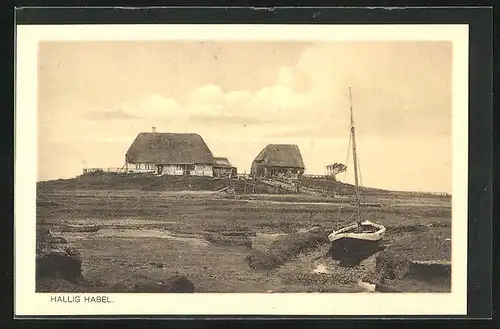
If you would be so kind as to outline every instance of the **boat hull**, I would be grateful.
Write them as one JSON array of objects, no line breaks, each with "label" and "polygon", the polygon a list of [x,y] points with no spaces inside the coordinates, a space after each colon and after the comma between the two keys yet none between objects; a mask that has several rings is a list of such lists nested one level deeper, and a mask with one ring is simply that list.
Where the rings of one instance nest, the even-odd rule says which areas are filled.
[{"label": "boat hull", "polygon": [[342,261],[348,263],[352,262],[355,263],[361,261],[366,258],[372,255],[381,249],[381,240],[368,240],[343,237],[331,243],[330,249],[329,251],[332,259]]},{"label": "boat hull", "polygon": [[346,227],[329,235],[329,239],[331,242],[330,253],[333,259],[348,262],[355,262],[360,261],[370,256],[381,249],[381,242],[385,235],[386,230],[384,226],[367,221],[366,221],[361,224],[366,228],[373,229],[369,232],[362,232],[358,233],[355,231],[359,225],[356,224]]}]

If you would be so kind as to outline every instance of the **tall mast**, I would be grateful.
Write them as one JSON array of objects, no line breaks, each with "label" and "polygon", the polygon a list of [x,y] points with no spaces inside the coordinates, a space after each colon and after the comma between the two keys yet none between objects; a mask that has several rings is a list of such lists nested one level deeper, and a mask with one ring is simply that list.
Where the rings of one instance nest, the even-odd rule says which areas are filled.
[{"label": "tall mast", "polygon": [[360,208],[359,186],[358,181],[358,166],[356,150],[356,145],[355,132],[353,112],[352,101],[351,91],[351,87],[349,85],[350,114],[351,126],[352,147],[354,166],[355,185],[356,207],[356,211],[357,221],[359,225],[361,223]]}]

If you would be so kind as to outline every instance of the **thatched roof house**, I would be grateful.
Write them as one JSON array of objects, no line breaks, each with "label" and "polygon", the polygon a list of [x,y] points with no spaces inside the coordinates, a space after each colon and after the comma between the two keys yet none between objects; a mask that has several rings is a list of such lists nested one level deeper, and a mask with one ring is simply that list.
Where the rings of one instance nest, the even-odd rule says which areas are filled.
[{"label": "thatched roof house", "polygon": [[213,158],[214,162],[213,168],[214,172],[214,176],[233,176],[233,177],[237,175],[237,168],[232,165],[228,159],[229,158],[223,157],[215,157]]},{"label": "thatched roof house", "polygon": [[304,173],[305,168],[301,153],[297,145],[293,144],[269,144],[257,155],[252,164],[251,173],[254,176],[281,176],[283,175],[296,177]]},{"label": "thatched roof house", "polygon": [[224,157],[215,157],[213,158],[214,162],[214,167],[223,168],[233,168],[232,164],[229,162],[228,158]]},{"label": "thatched roof house", "polygon": [[156,171],[160,173],[175,175],[195,175],[212,176],[213,156],[207,145],[199,134],[193,133],[157,133],[154,131],[151,133],[139,133],[126,153],[126,165],[132,164],[136,165],[136,170]]}]

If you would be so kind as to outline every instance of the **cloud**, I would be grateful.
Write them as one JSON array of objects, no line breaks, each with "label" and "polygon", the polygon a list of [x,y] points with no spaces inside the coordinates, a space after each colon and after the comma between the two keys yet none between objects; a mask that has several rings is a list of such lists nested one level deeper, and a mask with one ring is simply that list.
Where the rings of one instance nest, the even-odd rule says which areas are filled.
[{"label": "cloud", "polygon": [[[101,113],[89,112],[88,119],[95,120],[121,119],[157,121],[159,129],[169,129],[176,123],[217,126],[223,131],[222,127],[253,125],[264,125],[258,134],[273,137],[289,137],[312,136],[319,138],[345,136],[349,123],[349,101],[348,86],[353,86],[353,100],[357,126],[360,134],[379,134],[394,136],[434,133],[439,130],[443,136],[450,132],[451,120],[446,110],[451,110],[445,86],[438,86],[434,83],[427,85],[421,83],[423,73],[437,81],[443,81],[434,67],[429,66],[428,62],[442,61],[438,52],[418,54],[418,46],[413,48],[405,45],[354,43],[349,44],[330,43],[312,45],[304,50],[295,66],[283,66],[276,69],[276,81],[253,92],[242,90],[224,90],[216,84],[201,85],[190,92],[185,103],[180,104],[166,92],[120,104],[112,109],[104,109]],[[300,87],[306,80],[307,88]],[[376,59],[377,65],[372,64]]]},{"label": "cloud", "polygon": [[211,122],[220,122],[220,124],[279,123],[296,120],[298,115],[305,115],[314,103],[309,94],[305,93],[300,93],[295,90],[297,71],[291,67],[280,67],[276,84],[265,86],[253,93],[239,90],[223,91],[217,86],[211,84],[200,87],[191,92],[186,110],[191,120],[198,121],[208,120],[211,116]]},{"label": "cloud", "polygon": [[170,117],[169,118],[174,117],[178,119],[185,118],[186,114],[182,108],[175,100],[171,98],[158,95],[152,95],[140,101],[136,109],[134,104],[126,103],[125,106],[129,112],[133,112],[142,117],[155,119],[154,118]]},{"label": "cloud", "polygon": [[212,84],[209,84],[198,88],[192,91],[189,97],[191,104],[221,104],[224,100],[225,96],[220,87]]},{"label": "cloud", "polygon": [[142,99],[129,101],[117,105],[111,109],[95,110],[88,112],[87,119],[94,120],[131,119],[129,120],[145,119],[174,122],[189,122],[199,124],[222,125],[240,125],[279,124],[297,121],[297,116],[303,116],[307,121],[307,114],[314,102],[307,93],[300,93],[295,91],[297,70],[290,67],[280,67],[278,77],[274,85],[265,86],[253,93],[240,90],[233,90],[225,92],[219,87],[213,84],[204,85],[195,89],[189,94],[187,103],[182,106],[175,100],[167,95],[155,94]]}]

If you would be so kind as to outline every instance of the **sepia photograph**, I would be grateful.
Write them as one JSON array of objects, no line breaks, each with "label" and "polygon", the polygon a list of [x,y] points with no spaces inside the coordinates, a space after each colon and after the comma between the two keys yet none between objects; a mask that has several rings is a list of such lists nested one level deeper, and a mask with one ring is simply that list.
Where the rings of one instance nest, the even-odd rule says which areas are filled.
[{"label": "sepia photograph", "polygon": [[[459,101],[465,105],[457,109],[456,93],[467,88],[467,76],[455,71],[467,56],[467,28],[456,26],[465,46],[458,46],[451,27],[415,30],[413,38],[400,26],[378,31],[373,27],[333,33],[303,28],[302,34],[271,26],[242,28],[238,37],[220,26],[185,27],[185,37],[167,37],[184,30],[169,29],[165,37],[139,39],[137,26],[115,34],[93,27],[94,35],[64,26],[37,32],[56,36],[37,39],[28,69],[32,94],[23,123],[33,136],[25,178],[36,178],[36,189],[26,194],[34,197],[35,206],[22,221],[37,232],[23,250],[30,258],[34,292],[52,306],[89,303],[118,304],[116,295],[169,296],[202,296],[251,294],[257,296],[310,296],[335,294],[336,303],[355,303],[351,296],[376,303],[370,296],[392,296],[393,302],[410,303],[417,292],[421,309],[427,293],[442,296],[465,292],[466,267],[466,211],[460,198],[455,212],[455,197],[466,197],[466,179],[456,182],[467,162],[467,124],[455,123],[467,117],[467,94]],[[466,49],[460,58],[456,52]]]}]

